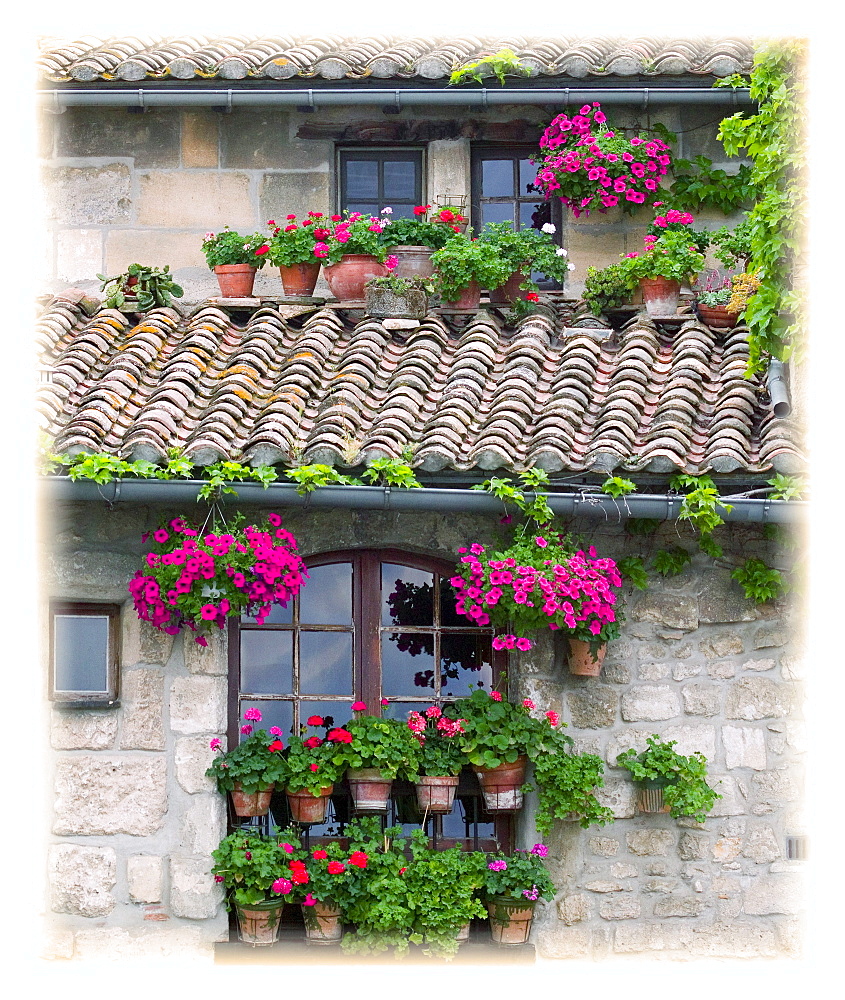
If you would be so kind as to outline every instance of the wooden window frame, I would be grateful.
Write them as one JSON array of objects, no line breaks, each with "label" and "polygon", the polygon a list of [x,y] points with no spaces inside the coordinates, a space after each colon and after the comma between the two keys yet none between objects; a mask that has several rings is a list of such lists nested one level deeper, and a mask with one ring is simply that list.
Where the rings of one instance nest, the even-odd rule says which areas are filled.
[{"label": "wooden window frame", "polygon": [[[120,618],[122,609],[120,604],[53,600],[50,604],[48,694],[49,700],[63,708],[117,707],[119,692],[120,660]],[[106,687],[103,691],[60,690],[56,688],[55,665],[56,646],[55,627],[55,618],[62,615],[101,617],[108,617],[108,646],[106,660]]]},{"label": "wooden window frame", "polygon": [[[347,180],[344,166],[349,154],[356,154],[359,159],[380,161],[391,156],[397,159],[417,160],[419,164],[419,193],[409,204],[417,205],[425,203],[425,194],[427,181],[426,172],[426,148],[417,144],[404,146],[337,146],[336,153],[337,184],[336,189],[336,212],[340,213],[349,200],[346,194]],[[382,199],[383,189],[383,173],[380,169],[377,200],[380,210],[385,207],[393,207],[395,201]],[[407,204],[403,199],[400,204]]]}]

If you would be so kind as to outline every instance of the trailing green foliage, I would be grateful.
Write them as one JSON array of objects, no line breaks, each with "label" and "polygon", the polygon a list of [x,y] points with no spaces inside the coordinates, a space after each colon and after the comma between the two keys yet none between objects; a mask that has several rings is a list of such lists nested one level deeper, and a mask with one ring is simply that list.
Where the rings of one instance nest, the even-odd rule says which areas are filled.
[{"label": "trailing green foliage", "polygon": [[635,517],[626,519],[625,526],[626,533],[636,536],[647,536],[655,533],[660,526],[661,522],[660,519],[650,518],[637,518]]},{"label": "trailing green foliage", "polygon": [[762,560],[755,558],[749,558],[731,574],[732,578],[738,581],[743,588],[746,598],[752,599],[759,603],[764,603],[781,596],[789,589],[788,584],[781,572],[766,565]]},{"label": "trailing green foliage", "polygon": [[273,838],[249,831],[239,831],[228,835],[211,854],[214,863],[211,872],[227,889],[226,904],[229,909],[232,901],[246,905],[257,903],[273,898],[273,885],[284,874],[290,874],[288,863],[290,853],[284,845],[294,850],[301,845],[293,829],[286,829]]},{"label": "trailing green foliage", "polygon": [[211,499],[223,493],[236,495],[237,491],[227,484],[232,481],[259,481],[265,489],[278,478],[276,471],[272,466],[245,466],[240,463],[223,460],[203,468],[204,475],[210,480],[202,486],[198,492],[198,499]]},{"label": "trailing green foliage", "polygon": [[[475,490],[483,490],[518,508],[526,517],[535,522],[537,526],[547,525],[553,520],[554,514],[548,502],[546,493],[537,491],[549,487],[548,473],[544,470],[535,467],[519,471],[518,476],[521,486],[515,486],[511,478],[501,477],[494,477],[472,487]],[[533,491],[530,498],[526,496],[526,491]]]},{"label": "trailing green foliage", "polygon": [[723,548],[708,534],[701,534],[698,540],[699,549],[707,555],[715,559],[723,556]]},{"label": "trailing green foliage", "polygon": [[648,588],[648,575],[641,556],[629,556],[617,561],[617,567],[622,576],[637,589],[644,590]]},{"label": "trailing green foliage", "polygon": [[686,565],[691,562],[693,556],[687,551],[677,546],[669,549],[662,549],[655,552],[652,562],[652,569],[664,576],[671,576],[680,574]]},{"label": "trailing green foliage", "polygon": [[394,486],[402,488],[420,488],[421,486],[410,466],[404,463],[401,459],[379,458],[369,463],[362,476],[366,480],[372,485]]},{"label": "trailing green foliage", "polygon": [[670,489],[677,491],[686,491],[678,516],[678,520],[687,520],[696,527],[704,535],[710,534],[716,527],[725,522],[716,509],[717,505],[726,511],[733,510],[732,505],[724,503],[719,497],[719,493],[712,479],[707,475],[693,476],[679,473],[670,479]]},{"label": "trailing green foliage", "polygon": [[803,479],[798,476],[792,476],[778,473],[773,476],[774,477],[766,482],[774,488],[768,495],[768,499],[779,500],[798,500],[802,499],[806,488]]},{"label": "trailing green foliage", "polygon": [[635,492],[637,486],[632,481],[618,477],[608,477],[602,484],[600,488],[602,492],[616,498]]},{"label": "trailing green foliage", "polygon": [[493,54],[485,56],[476,61],[462,64],[451,73],[448,85],[459,85],[471,80],[481,83],[485,82],[481,70],[490,69],[504,87],[506,74],[530,76],[530,69],[522,65],[519,59],[511,49],[506,48],[500,50]]},{"label": "trailing green foliage", "polygon": [[333,485],[364,485],[360,480],[340,473],[332,466],[316,463],[285,470],[285,475],[297,483],[296,493],[303,495],[311,492],[320,486]]},{"label": "trailing green foliage", "polygon": [[646,739],[647,749],[639,754],[632,748],[619,754],[616,759],[618,765],[629,770],[633,779],[640,782],[655,781],[664,785],[664,799],[672,817],[690,816],[698,822],[703,822],[717,799],[722,797],[706,783],[707,759],[700,751],[686,757],[679,754],[673,749],[678,741],[661,742],[656,733]]},{"label": "trailing green foliage", "polygon": [[[591,824],[603,825],[613,820],[613,813],[611,809],[600,804],[595,795],[595,790],[604,785],[604,763],[601,757],[587,753],[577,754],[561,743],[550,753],[545,747],[533,760],[533,775],[537,788],[538,806],[535,816],[536,828],[543,837],[551,831],[554,820],[564,820],[575,814],[581,827],[587,829]],[[544,740],[548,742],[565,735],[558,729],[549,729]]]},{"label": "trailing green foliage", "polygon": [[749,205],[754,199],[755,189],[751,181],[752,168],[746,164],[740,164],[736,172],[730,174],[719,168],[713,169],[712,160],[700,154],[692,160],[674,159],[672,167],[674,179],[664,196],[667,205],[676,209],[692,212],[714,208],[728,215]]}]

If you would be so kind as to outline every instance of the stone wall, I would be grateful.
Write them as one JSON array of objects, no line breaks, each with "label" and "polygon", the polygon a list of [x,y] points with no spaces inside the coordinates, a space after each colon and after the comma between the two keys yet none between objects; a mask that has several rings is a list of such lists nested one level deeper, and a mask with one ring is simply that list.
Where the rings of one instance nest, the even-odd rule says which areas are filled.
[{"label": "stone wall", "polygon": [[[59,291],[71,283],[92,292],[100,289],[95,274],[117,275],[133,262],[170,266],[185,289],[185,304],[219,293],[215,278],[207,269],[200,247],[204,232],[228,225],[241,232],[264,231],[267,220],[292,212],[302,217],[308,210],[334,212],[336,184],[335,143],[331,138],[299,138],[302,128],[310,135],[331,134],[357,118],[377,119],[377,110],[344,108],[307,115],[279,109],[189,110],[162,108],[143,112],[114,108],[69,108],[61,114],[43,113],[40,144],[48,244],[41,281],[48,290]],[[421,123],[413,110],[381,118],[394,127],[406,123],[416,146],[426,150],[426,198],[432,202],[440,193],[469,194],[471,138],[428,138],[446,128],[492,137],[484,128],[500,121],[522,122],[538,135],[557,110],[510,106],[504,110],[472,113],[469,123],[455,122],[456,109],[433,109]],[[620,208],[576,220],[565,212],[563,242],[576,266],[565,288],[572,295],[580,294],[588,265],[605,266],[632,249],[639,249],[652,212],[642,210],[629,217]],[[688,158],[702,153],[724,167],[725,153],[716,137],[719,109],[690,107],[662,109],[649,117],[627,109],[613,109],[612,120],[622,126],[645,126],[657,119],[679,134],[675,155]],[[279,271],[266,266],[257,276],[255,294],[279,294]],[[705,228],[716,228],[726,220],[717,212],[699,219]],[[371,128],[372,143],[391,146]],[[317,293],[328,293],[322,282]]]},{"label": "stone wall", "polygon": [[[599,679],[570,676],[562,647],[548,634],[511,666],[514,694],[560,712],[579,750],[601,754],[608,764],[601,799],[614,810],[615,822],[583,831],[576,823],[557,823],[548,839],[550,868],[559,890],[553,903],[539,905],[533,937],[543,957],[667,956],[672,958],[789,956],[800,953],[801,862],[786,860],[785,836],[806,834],[802,812],[802,658],[789,606],[758,607],[745,599],[727,570],[699,554],[683,573],[628,595],[623,637],[611,644]],[[55,958],[206,952],[227,934],[227,917],[210,873],[210,854],[225,830],[224,805],[204,773],[210,759],[209,737],[226,734],[226,648],[222,640],[203,650],[190,640],[166,637],[137,620],[129,603],[124,606],[120,707],[110,710],[53,710],[51,734],[54,808],[48,859],[50,930],[48,953]],[[123,602],[141,553],[140,534],[182,511],[127,505],[63,504],[50,513],[55,532],[44,554],[45,597]],[[281,510],[304,553],[382,545],[449,558],[469,540],[492,541],[498,520],[458,514]],[[679,753],[704,751],[720,798],[705,823],[659,815],[636,816],[633,786],[614,758],[629,745],[641,749],[650,733],[677,740]],[[759,527],[730,525],[718,530],[726,555],[772,557]],[[618,558],[633,548],[621,525],[582,519],[572,529],[590,536],[599,550]],[[529,808],[520,820],[519,841],[527,847],[536,840]],[[664,524],[657,545],[678,542],[675,524]]]}]

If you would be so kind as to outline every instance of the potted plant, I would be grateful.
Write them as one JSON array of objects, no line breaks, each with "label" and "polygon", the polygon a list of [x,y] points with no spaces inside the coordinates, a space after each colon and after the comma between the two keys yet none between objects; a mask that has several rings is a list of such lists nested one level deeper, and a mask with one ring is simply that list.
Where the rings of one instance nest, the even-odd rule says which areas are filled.
[{"label": "potted plant", "polygon": [[[343,767],[336,765],[333,760],[336,736],[331,739],[315,735],[305,736],[306,727],[302,726],[300,736],[291,735],[287,749],[283,752],[284,772],[283,778],[288,804],[292,818],[295,822],[312,824],[324,822],[329,799],[335,786],[343,774]],[[333,728],[325,724],[323,718],[315,715],[308,718],[308,726],[327,728],[327,734]]]},{"label": "potted plant", "polygon": [[266,263],[269,246],[262,234],[256,233],[249,236],[242,236],[227,226],[219,233],[207,232],[203,238],[202,247],[208,266],[216,274],[222,297],[230,298],[248,297],[252,295],[256,271]]},{"label": "potted plant", "polygon": [[[296,539],[283,528],[279,514],[269,513],[264,524],[243,526],[243,515],[237,514],[228,526],[215,524],[208,531],[190,525],[185,517],[178,517],[152,531],[153,549],[146,555],[144,569],[137,571],[128,588],[138,617],[172,636],[185,627],[196,633],[195,641],[204,647],[215,629],[222,629],[228,617],[254,615],[262,623],[274,603],[284,607],[298,592],[308,574],[303,562],[296,552]],[[147,542],[149,532],[141,537]]]},{"label": "potted plant", "polygon": [[332,761],[336,767],[347,767],[346,780],[349,785],[355,811],[361,813],[386,812],[393,780],[401,770],[407,771],[417,745],[411,732],[400,720],[368,714],[365,702],[358,701],[352,704],[354,718],[344,726],[328,732],[326,739],[335,743]]},{"label": "potted plant", "polygon": [[598,101],[581,107],[576,115],[560,114],[549,124],[540,140],[541,161],[534,184],[549,198],[555,196],[572,209],[575,218],[595,210],[603,213],[618,205],[632,213],[641,204],[651,204],[658,191],[660,179],[666,174],[671,164],[670,148],[661,140],[641,132],[629,139],[609,124]]},{"label": "potted plant", "polygon": [[433,282],[429,279],[418,277],[399,277],[394,273],[388,275],[369,279],[365,284],[366,311],[370,316],[383,317],[424,318],[428,309],[428,296],[433,290]]},{"label": "potted plant", "polygon": [[668,811],[672,817],[689,816],[702,823],[718,798],[722,798],[706,783],[707,759],[700,751],[687,757],[679,754],[673,749],[677,741],[660,741],[656,733],[646,739],[647,748],[639,754],[632,747],[616,756],[617,764],[628,770],[639,787],[639,807],[641,812],[655,812]]},{"label": "potted plant", "polygon": [[430,212],[430,221],[436,225],[440,225],[455,232],[462,233],[466,231],[469,221],[468,217],[463,214],[464,210],[463,205],[453,205],[447,196],[440,196],[432,211],[432,205],[425,206]]},{"label": "potted plant", "polygon": [[541,859],[547,856],[548,851],[545,845],[538,843],[529,851],[517,850],[511,855],[500,853],[488,856],[487,869],[485,876],[485,892],[492,939],[496,944],[507,946],[524,944],[528,940],[536,901],[540,898],[549,900],[554,897],[555,887]]},{"label": "potted plant", "polygon": [[212,853],[214,880],[225,887],[227,909],[235,908],[237,914],[240,940],[256,946],[272,945],[276,938],[285,898],[293,889],[295,872],[291,870],[289,860],[301,844],[292,831],[285,830],[274,838],[255,833],[239,831],[226,836]]},{"label": "potted plant", "polygon": [[514,230],[511,222],[486,223],[478,235],[479,242],[492,244],[510,268],[510,275],[502,285],[490,289],[490,303],[511,303],[520,298],[526,298],[526,293],[537,292],[539,286],[531,277],[531,272],[541,272],[549,277],[562,282],[568,272],[574,269],[574,265],[568,261],[566,248],[554,245],[552,237],[557,228],[551,223],[544,224],[540,230],[530,227]]},{"label": "potted plant", "polygon": [[294,213],[287,215],[282,225],[270,219],[267,224],[271,231],[267,256],[272,265],[279,268],[282,283],[285,293],[292,296],[311,296],[317,283],[322,260],[314,254],[317,243],[329,235],[330,229],[320,222],[323,213],[309,212],[301,224]]},{"label": "potted plant", "polygon": [[439,706],[432,705],[422,712],[410,711],[407,724],[417,744],[410,762],[405,771],[407,778],[415,783],[417,800],[421,811],[435,814],[451,812],[460,772],[467,760],[459,739],[463,732],[463,720],[444,713]]},{"label": "potted plant", "polygon": [[324,263],[324,271],[332,294],[341,301],[356,301],[364,299],[364,286],[368,279],[387,275],[398,264],[397,257],[388,255],[381,236],[385,224],[382,219],[355,212],[344,216],[332,215],[328,221],[331,225],[321,223],[321,231],[326,233],[315,245],[314,254]]},{"label": "potted plant", "polygon": [[604,268],[588,267],[583,294],[583,299],[592,314],[598,318],[607,310],[617,308],[627,303],[637,283],[629,275],[626,268],[620,263],[613,263]]},{"label": "potted plant", "polygon": [[739,314],[729,312],[727,306],[733,296],[731,277],[722,277],[718,270],[708,271],[707,279],[703,290],[696,289],[696,310],[701,321],[713,329],[730,329],[735,325]]},{"label": "potted plant", "polygon": [[140,312],[161,306],[171,306],[173,298],[183,297],[183,288],[174,282],[168,264],[161,269],[135,263],[128,266],[126,271],[113,277],[97,274],[97,278],[102,282],[101,291],[105,292],[104,305],[109,308]]},{"label": "potted plant", "polygon": [[396,277],[409,278],[432,278],[434,270],[430,257],[433,251],[443,246],[455,230],[441,221],[436,221],[427,217],[432,205],[414,206],[412,217],[392,219],[393,210],[388,207],[382,209],[383,221],[382,239],[389,254],[395,256],[398,262],[393,273]]},{"label": "potted plant", "polygon": [[694,234],[667,228],[661,235],[646,235],[642,252],[632,252],[625,254],[620,263],[628,277],[640,285],[648,314],[654,317],[663,317],[674,315],[677,309],[681,282],[687,281],[691,283],[704,264],[704,256],[693,241]]},{"label": "potted plant", "polygon": [[310,851],[301,863],[303,872],[297,887],[297,898],[302,897],[300,901],[306,933],[306,942],[310,945],[331,945],[339,942],[343,936],[343,924],[355,895],[354,889],[359,876],[369,865],[368,855],[360,850],[348,850],[335,840]]},{"label": "potted plant", "polygon": [[272,727],[269,733],[262,729],[254,729],[253,722],[261,722],[261,710],[252,708],[245,711],[240,733],[243,738],[236,747],[228,751],[223,751],[220,739],[215,737],[210,742],[210,748],[219,754],[207,770],[206,775],[215,779],[220,793],[230,793],[235,814],[240,817],[262,816],[267,814],[273,789],[285,776],[285,768],[281,753],[284,748],[279,727]]},{"label": "potted plant", "polygon": [[511,273],[511,267],[501,256],[494,245],[465,237],[461,234],[455,234],[439,249],[433,253],[431,259],[435,269],[435,287],[443,301],[444,308],[461,309],[475,308],[479,303],[481,287],[494,288],[504,283]]}]

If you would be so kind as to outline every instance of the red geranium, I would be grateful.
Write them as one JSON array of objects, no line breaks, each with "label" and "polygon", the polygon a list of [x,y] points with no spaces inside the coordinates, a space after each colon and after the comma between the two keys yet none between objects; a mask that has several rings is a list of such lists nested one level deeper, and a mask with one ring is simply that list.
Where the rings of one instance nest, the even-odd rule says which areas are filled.
[{"label": "red geranium", "polygon": [[276,740],[269,744],[268,749],[270,752],[274,752],[284,750],[284,746],[283,742],[279,740]]},{"label": "red geranium", "polygon": [[359,851],[351,853],[349,860],[349,864],[364,869],[367,867],[368,857],[366,853]]},{"label": "red geranium", "polygon": [[312,853],[312,857],[316,860],[320,860],[324,859],[328,856],[326,851],[322,849],[317,849]]},{"label": "red geranium", "polygon": [[344,729],[340,728],[329,730],[326,739],[331,742],[351,743],[353,738],[351,733]]},{"label": "red geranium", "polygon": [[343,863],[336,861],[330,861],[327,867],[328,872],[332,874],[337,874],[341,873],[345,871],[345,866]]}]

